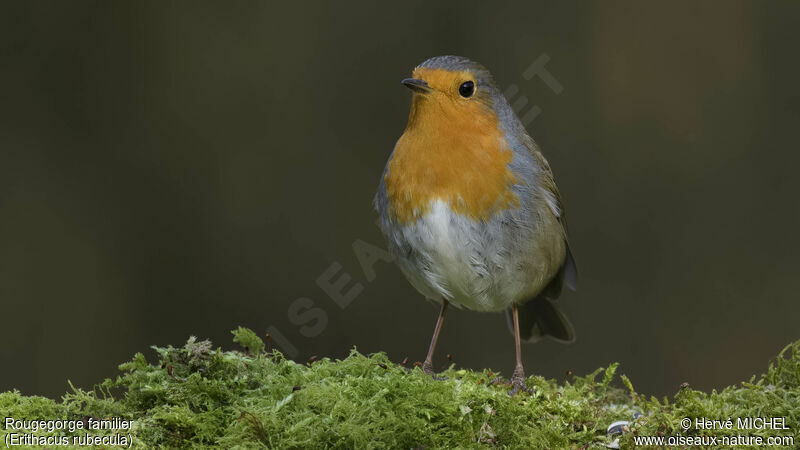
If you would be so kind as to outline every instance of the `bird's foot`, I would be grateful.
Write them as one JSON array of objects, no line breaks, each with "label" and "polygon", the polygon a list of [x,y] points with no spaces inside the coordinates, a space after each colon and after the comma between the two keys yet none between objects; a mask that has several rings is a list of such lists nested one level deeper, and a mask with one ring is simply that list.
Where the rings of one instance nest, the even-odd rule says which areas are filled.
[{"label": "bird's foot", "polygon": [[433,368],[432,362],[428,361],[425,361],[422,366],[422,368],[425,373],[430,376],[435,380],[447,380],[447,377],[437,376]]},{"label": "bird's foot", "polygon": [[494,378],[487,383],[487,386],[491,386],[497,384],[503,384],[507,385],[510,383],[505,382],[501,376],[498,376]]},{"label": "bird's foot", "polygon": [[529,394],[534,394],[534,389],[530,388],[526,385],[524,371],[522,366],[517,366],[514,371],[511,380],[512,389],[508,391],[508,395],[512,397],[519,393],[523,391]]}]

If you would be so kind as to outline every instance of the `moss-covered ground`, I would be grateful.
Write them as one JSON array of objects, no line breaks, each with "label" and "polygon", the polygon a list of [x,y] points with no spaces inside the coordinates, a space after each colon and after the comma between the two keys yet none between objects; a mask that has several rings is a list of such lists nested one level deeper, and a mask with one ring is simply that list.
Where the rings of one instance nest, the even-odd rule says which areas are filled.
[{"label": "moss-covered ground", "polygon": [[[120,366],[121,376],[103,381],[90,392],[74,388],[59,401],[12,391],[0,394],[0,418],[89,421],[117,417],[133,421],[132,431],[90,431],[94,436],[131,433],[134,448],[177,447],[254,448],[604,448],[618,438],[620,448],[632,448],[634,436],[733,436],[739,434],[764,437],[791,436],[800,446],[800,342],[786,347],[762,375],[718,392],[704,393],[685,386],[671,398],[656,399],[637,393],[628,378],[618,375],[616,363],[584,376],[575,376],[562,383],[531,375],[527,382],[536,392],[509,397],[507,382],[488,370],[474,371],[452,367],[443,372],[444,380],[434,380],[412,364],[410,369],[391,361],[383,354],[363,355],[354,350],[345,360],[322,360],[301,364],[286,359],[276,351],[268,352],[263,341],[252,331],[242,328],[234,331],[234,339],[243,349],[231,352],[213,348],[210,342],[191,338],[181,347],[152,347],[159,358],[150,364],[142,353]],[[682,430],[681,418],[724,419],[782,416],[790,430],[760,429]],[[619,419],[631,421],[623,435],[608,436],[607,427]],[[88,433],[84,430],[34,433],[67,438]],[[14,433],[23,434],[31,432],[10,429],[5,422],[0,432],[3,443]]]}]

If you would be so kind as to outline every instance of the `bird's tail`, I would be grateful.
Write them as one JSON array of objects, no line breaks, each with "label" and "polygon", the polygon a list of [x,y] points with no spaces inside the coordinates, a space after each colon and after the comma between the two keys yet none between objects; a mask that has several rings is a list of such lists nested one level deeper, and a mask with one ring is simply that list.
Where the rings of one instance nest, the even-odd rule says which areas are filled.
[{"label": "bird's tail", "polygon": [[[560,311],[555,303],[542,294],[532,300],[518,307],[520,334],[521,340],[525,342],[536,342],[546,336],[558,342],[565,343],[571,343],[575,341],[574,328],[566,316]],[[512,313],[508,308],[506,315],[509,328],[512,334],[514,333]]]}]

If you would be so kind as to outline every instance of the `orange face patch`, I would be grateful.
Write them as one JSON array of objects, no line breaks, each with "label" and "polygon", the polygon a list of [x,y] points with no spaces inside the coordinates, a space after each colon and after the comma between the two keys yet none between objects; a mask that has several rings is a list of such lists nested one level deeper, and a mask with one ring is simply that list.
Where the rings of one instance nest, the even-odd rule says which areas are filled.
[{"label": "orange face patch", "polygon": [[427,84],[439,93],[442,93],[448,96],[453,96],[457,95],[457,87],[462,83],[466,81],[475,81],[475,77],[470,72],[466,71],[455,72],[442,69],[438,69],[416,68],[412,73],[412,78],[425,80]]},{"label": "orange face patch", "polygon": [[463,82],[472,79],[469,73],[447,71],[440,69],[416,69],[413,77],[424,79],[434,91],[426,94],[414,94],[407,128],[396,145],[385,179],[386,188],[393,216],[401,223],[413,222],[426,213],[434,200],[446,201],[454,212],[479,220],[486,220],[497,211],[519,204],[519,200],[510,189],[515,179],[507,166],[513,157],[499,126],[499,121],[484,93],[477,91],[474,97],[466,99],[459,96],[457,88]]}]

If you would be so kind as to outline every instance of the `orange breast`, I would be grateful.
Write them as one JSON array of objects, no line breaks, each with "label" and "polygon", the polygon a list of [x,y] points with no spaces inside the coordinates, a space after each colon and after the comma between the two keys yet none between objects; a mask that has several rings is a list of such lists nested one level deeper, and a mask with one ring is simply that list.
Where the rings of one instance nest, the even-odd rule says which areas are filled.
[{"label": "orange breast", "polygon": [[518,206],[519,200],[510,189],[514,182],[514,176],[508,168],[512,155],[500,130],[496,114],[486,105],[477,101],[460,101],[435,92],[427,95],[415,94],[407,128],[397,143],[385,177],[385,182],[392,215],[400,223],[414,222],[428,211],[433,200],[441,200],[447,203],[454,212],[479,220],[486,220],[499,210]]}]

